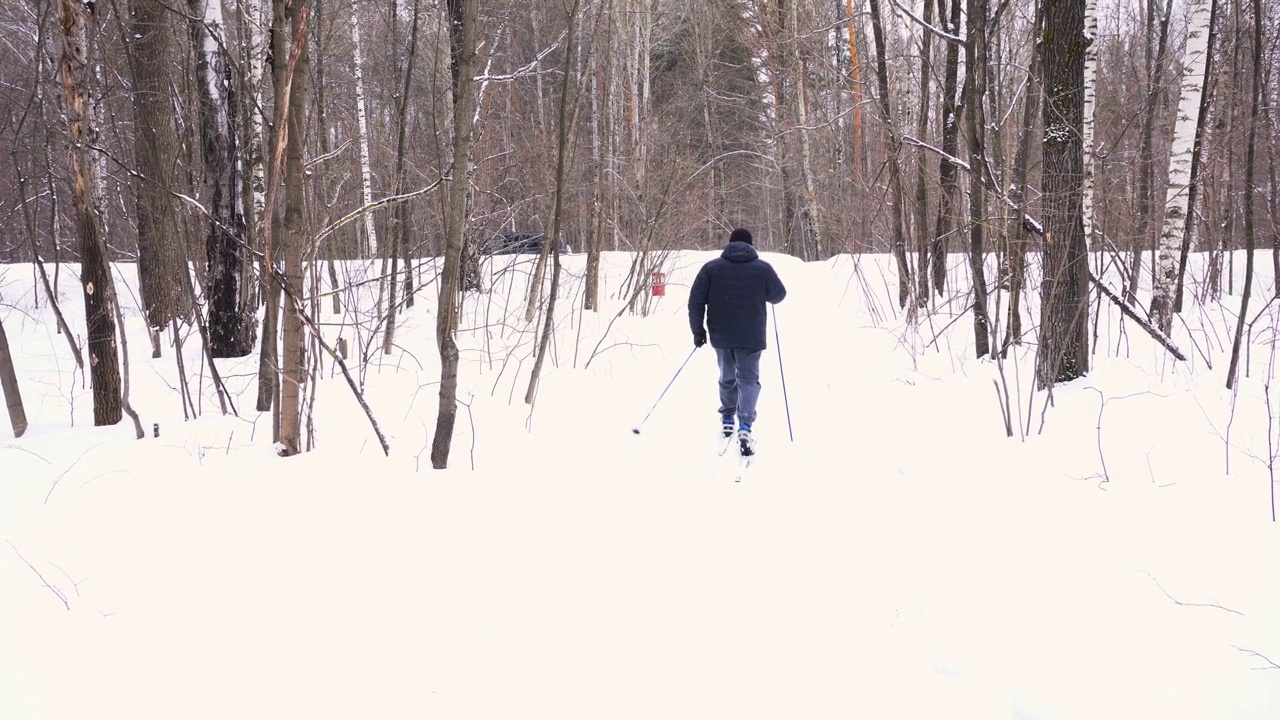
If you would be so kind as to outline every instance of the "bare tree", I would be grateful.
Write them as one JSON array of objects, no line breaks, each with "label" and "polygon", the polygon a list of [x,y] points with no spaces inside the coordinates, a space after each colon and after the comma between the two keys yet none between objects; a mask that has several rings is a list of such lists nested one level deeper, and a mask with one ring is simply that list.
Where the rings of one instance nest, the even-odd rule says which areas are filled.
[{"label": "bare tree", "polygon": [[[942,154],[939,165],[940,194],[931,253],[931,272],[934,291],[940,295],[945,291],[947,242],[955,222],[954,216],[959,190],[956,167],[954,159],[957,155],[960,124],[958,114],[962,107],[957,98],[960,44],[949,42],[946,49],[940,123],[942,130]],[[944,12],[946,0],[937,0],[940,19],[945,17],[944,32],[954,35],[958,32],[961,14],[961,0],[952,0],[948,12]]]},{"label": "bare tree", "polygon": [[890,95],[890,86],[887,66],[886,47],[879,0],[869,0],[873,35],[876,53],[876,70],[880,109],[889,139],[888,177],[891,212],[891,237],[892,251],[898,267],[898,306],[906,308],[912,289],[911,270],[907,257],[904,229],[905,219],[905,197],[901,177],[900,157],[901,135],[892,111],[893,105]]},{"label": "bare tree", "polygon": [[1253,63],[1250,116],[1246,150],[1244,189],[1244,231],[1246,262],[1242,294],[1226,383],[1228,390],[1234,387],[1238,375],[1242,343],[1254,278],[1254,259],[1256,244],[1256,219],[1257,209],[1254,202],[1255,192],[1254,182],[1256,175],[1258,135],[1262,117],[1263,83],[1263,46],[1265,41],[1262,0],[1252,0],[1253,18]]},{"label": "bare tree", "polygon": [[28,424],[12,357],[2,318],[0,318],[0,388],[3,392],[12,429],[15,438],[21,437],[25,432]]},{"label": "bare tree", "polygon": [[95,425],[115,425],[122,417],[119,359],[110,293],[106,289],[111,280],[106,244],[101,231],[99,203],[93,192],[99,186],[97,161],[90,147],[94,142],[96,134],[86,88],[90,81],[88,54],[87,8],[75,0],[57,0],[63,46],[60,61],[60,70],[69,124],[76,227],[81,263],[81,281],[84,301]]},{"label": "bare tree", "polygon": [[209,206],[205,244],[208,308],[209,348],[213,357],[241,357],[251,353],[256,337],[255,308],[245,303],[240,284],[245,281],[247,239],[244,215],[242,165],[240,161],[235,120],[238,116],[236,99],[226,56],[225,28],[220,0],[189,0],[192,36],[196,47],[196,76],[199,90],[200,144],[203,163],[204,184]]},{"label": "bare tree", "polygon": [[466,220],[467,187],[464,181],[469,168],[476,97],[471,87],[476,71],[477,18],[478,0],[448,0],[453,131],[451,174],[446,218],[446,242],[440,279],[436,332],[441,362],[441,378],[437,421],[431,452],[432,468],[443,469],[447,467],[457,410],[458,349],[455,336],[458,325],[461,268]]},{"label": "bare tree", "polygon": [[280,367],[280,391],[277,409],[279,432],[276,440],[283,455],[294,455],[302,450],[301,437],[302,386],[307,380],[306,340],[302,313],[305,309],[301,302],[305,278],[304,265],[304,212],[305,192],[303,159],[306,135],[306,110],[309,79],[308,26],[309,6],[303,0],[289,7],[294,38],[289,62],[294,66],[289,72],[287,100],[288,105],[285,178],[285,199],[281,238],[281,270],[279,280],[285,287],[291,302],[286,302],[282,310],[282,333]]},{"label": "bare tree", "polygon": [[1214,52],[1217,41],[1217,29],[1220,4],[1218,0],[1209,0],[1211,5],[1208,23],[1205,56],[1195,136],[1192,145],[1186,203],[1187,215],[1184,219],[1172,311],[1177,313],[1182,311],[1187,263],[1191,247],[1199,225],[1195,218],[1201,194],[1201,173],[1204,144],[1213,93]]},{"label": "bare tree", "polygon": [[1040,340],[1037,352],[1037,383],[1045,388],[1084,376],[1089,368],[1087,324],[1088,294],[1088,269],[1082,216],[1083,150],[1082,146],[1084,59],[1086,45],[1084,0],[1044,0],[1044,20],[1042,41],[1044,93],[1043,196],[1046,236],[1044,242]]},{"label": "bare tree", "polygon": [[186,277],[176,219],[177,211],[170,168],[177,153],[177,136],[168,69],[173,57],[173,15],[160,0],[129,0],[130,18],[125,46],[133,80],[134,146],[139,172],[144,178],[135,185],[138,240],[138,276],[140,297],[148,326],[152,332],[153,357],[160,357],[159,330],[167,326],[173,318],[188,315],[185,288],[179,278]]},{"label": "bare tree", "polygon": [[990,334],[991,325],[987,309],[987,287],[984,270],[985,242],[986,186],[993,183],[991,158],[987,155],[985,107],[987,91],[988,52],[987,48],[988,16],[989,10],[987,0],[968,0],[965,50],[966,60],[966,132],[970,153],[970,167],[977,181],[970,184],[969,251],[973,298],[972,306],[976,357],[984,357],[991,352]]},{"label": "bare tree", "polygon": [[1196,138],[1200,135],[1200,100],[1204,83],[1204,71],[1207,57],[1212,0],[1195,0],[1190,16],[1179,102],[1169,165],[1164,221],[1158,248],[1151,312],[1153,322],[1166,336],[1171,332],[1174,296],[1178,273],[1178,263],[1189,206],[1188,187],[1190,183],[1191,165]]},{"label": "bare tree", "polygon": [[[416,58],[420,11],[420,0],[412,0],[411,25],[409,32],[409,45],[403,61],[404,71],[402,84],[397,103],[397,134],[395,164],[395,195],[399,196],[407,192],[407,161],[408,113]],[[410,222],[410,207],[408,203],[402,202],[397,205],[392,214],[391,265],[388,305],[383,345],[383,354],[390,354],[394,345],[394,338],[398,308],[396,278],[396,264],[400,251],[405,253],[406,273],[410,272],[408,257],[408,233]],[[406,275],[405,301],[411,300],[408,276]]]},{"label": "bare tree", "polygon": [[[1150,37],[1148,37],[1147,74],[1148,87],[1142,117],[1140,144],[1138,152],[1138,174],[1136,191],[1137,211],[1137,231],[1132,240],[1132,258],[1125,298],[1129,303],[1135,303],[1142,265],[1142,253],[1150,243],[1150,229],[1153,211],[1154,153],[1153,149],[1157,112],[1164,95],[1163,76],[1166,64],[1170,18],[1172,13],[1172,0],[1166,0],[1166,6],[1160,17],[1157,42],[1154,57],[1150,54]],[[1148,36],[1152,31],[1151,26],[1156,8],[1155,0],[1148,2]]]}]

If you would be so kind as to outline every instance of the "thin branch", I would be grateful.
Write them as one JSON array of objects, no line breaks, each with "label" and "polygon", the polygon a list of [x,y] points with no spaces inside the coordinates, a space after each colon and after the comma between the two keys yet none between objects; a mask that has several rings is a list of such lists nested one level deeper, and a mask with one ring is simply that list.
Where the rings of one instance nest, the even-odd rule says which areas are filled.
[{"label": "thin branch", "polygon": [[46,579],[35,566],[24,557],[10,541],[5,541],[18,556],[36,575],[41,580],[42,584],[57,596],[67,610],[70,610],[69,602],[65,594]]},{"label": "thin branch", "polygon": [[1166,597],[1177,605],[1187,607],[1197,607],[1212,608],[1221,610],[1238,615],[1243,616],[1245,613],[1214,603],[1204,603],[1184,602],[1177,599],[1168,592],[1153,575],[1145,571],[1139,570],[1139,571],[1151,578]]},{"label": "thin branch", "polygon": [[898,10],[906,15],[913,21],[927,31],[945,41],[963,45],[965,41],[962,37],[945,32],[926,22],[912,11],[906,7],[898,0],[890,0]]},{"label": "thin branch", "polygon": [[1232,647],[1239,651],[1253,656],[1260,659],[1266,663],[1268,667],[1253,668],[1257,670],[1280,670],[1280,664],[1266,656],[1256,651],[1233,645]]}]

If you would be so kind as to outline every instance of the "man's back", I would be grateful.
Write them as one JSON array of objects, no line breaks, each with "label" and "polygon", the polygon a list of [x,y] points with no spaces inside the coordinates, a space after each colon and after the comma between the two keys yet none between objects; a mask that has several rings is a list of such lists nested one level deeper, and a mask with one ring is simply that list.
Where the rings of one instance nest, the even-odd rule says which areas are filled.
[{"label": "man's back", "polygon": [[690,290],[689,311],[691,327],[695,335],[701,334],[704,312],[711,345],[718,348],[762,349],[766,348],[766,303],[777,303],[785,298],[786,290],[773,267],[760,258],[753,246],[746,242],[729,242],[720,257],[707,262],[700,270]]}]

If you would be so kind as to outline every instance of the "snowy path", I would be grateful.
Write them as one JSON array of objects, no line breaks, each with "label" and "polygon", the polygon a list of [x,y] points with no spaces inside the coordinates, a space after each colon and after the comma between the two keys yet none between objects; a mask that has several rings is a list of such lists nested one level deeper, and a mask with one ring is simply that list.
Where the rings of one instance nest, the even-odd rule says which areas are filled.
[{"label": "snowy path", "polygon": [[[738,719],[819,718],[1045,720],[1274,718],[1280,691],[1263,673],[1244,673],[1233,640],[1264,636],[1253,619],[1280,602],[1275,573],[1244,573],[1224,559],[1276,544],[1213,490],[1098,489],[1093,481],[1072,482],[1045,445],[1002,439],[988,373],[945,346],[904,366],[901,342],[923,346],[834,311],[843,292],[828,267],[789,267],[791,296],[778,312],[796,442],[788,439],[775,347],[764,355],[758,462],[743,483],[733,482],[734,460],[715,457],[715,368],[710,352],[698,352],[639,437],[629,432],[688,352],[688,332],[674,302],[644,327],[663,350],[663,360],[548,374],[530,433],[521,433],[519,400],[502,432],[486,427],[479,472],[412,472],[414,416],[403,424],[391,462],[369,453],[358,413],[351,434],[330,433],[318,452],[286,461],[220,451],[232,439],[197,425],[136,445],[126,429],[62,431],[24,441],[23,453],[1,448],[6,480],[0,518],[0,619],[0,717],[6,720],[376,718]],[[400,386],[388,385],[374,401],[384,418],[393,417]],[[467,450],[460,440],[453,462],[465,468]],[[476,412],[483,420],[506,408],[492,404]],[[1204,605],[1179,607],[1165,593]]]}]

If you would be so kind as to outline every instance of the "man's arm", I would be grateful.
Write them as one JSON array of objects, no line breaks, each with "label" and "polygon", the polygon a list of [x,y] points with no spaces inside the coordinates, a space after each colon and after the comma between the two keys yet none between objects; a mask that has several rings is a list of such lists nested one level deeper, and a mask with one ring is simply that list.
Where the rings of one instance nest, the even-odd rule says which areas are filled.
[{"label": "man's arm", "polygon": [[697,274],[690,290],[688,305],[690,327],[694,337],[705,336],[704,320],[709,291],[709,272],[705,264]]},{"label": "man's arm", "polygon": [[765,288],[767,301],[774,304],[781,302],[786,296],[787,292],[785,287],[771,264],[766,275],[766,283]]}]

